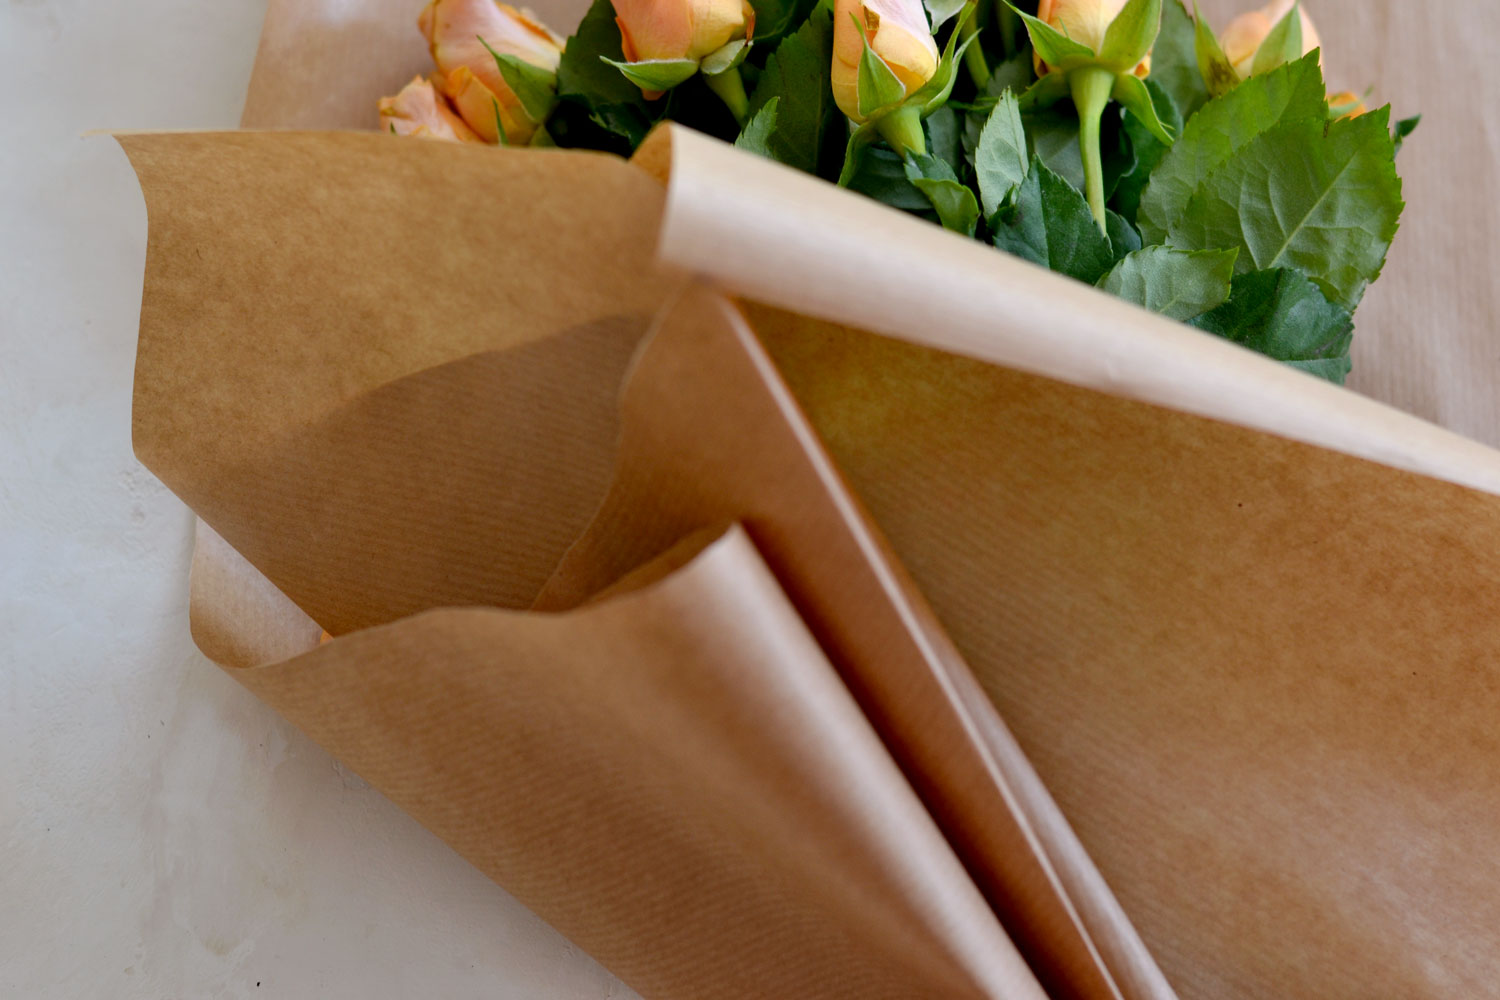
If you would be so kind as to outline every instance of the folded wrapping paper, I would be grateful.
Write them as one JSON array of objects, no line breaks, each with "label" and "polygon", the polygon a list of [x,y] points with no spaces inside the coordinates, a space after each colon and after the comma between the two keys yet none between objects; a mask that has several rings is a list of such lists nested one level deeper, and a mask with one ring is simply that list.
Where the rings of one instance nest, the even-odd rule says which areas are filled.
[{"label": "folded wrapping paper", "polygon": [[[1033,290],[1051,279],[842,194],[674,141],[665,159],[673,177],[663,222],[660,193],[609,201],[611,208],[643,206],[638,223],[660,229],[662,255],[720,271],[719,278],[769,304],[749,307],[754,326],[840,468],[973,667],[1182,996],[1493,995],[1496,749],[1485,722],[1493,712],[1496,499],[1307,445],[1020,373],[1019,368],[1150,399],[1173,384],[1108,351],[1111,337],[1170,361],[1164,345],[1197,352],[1186,367],[1215,388],[1157,400],[1469,483],[1494,483],[1494,456],[1203,338],[1188,342],[1175,329],[1072,286],[1065,304],[1040,312]],[[332,304],[372,315],[393,294],[403,322],[419,322],[390,261],[370,259],[369,239],[324,248],[298,217],[317,210],[323,228],[354,224],[327,193],[359,180],[362,169],[281,217],[279,238],[246,245],[235,225],[219,264],[262,256],[289,266],[257,285],[221,280],[222,335],[281,339],[308,366],[331,369],[336,381],[309,389],[309,414],[335,424],[401,366],[355,381],[361,362],[317,355],[347,325]],[[203,326],[202,267],[186,255],[206,238],[164,210],[183,203],[179,188],[154,202],[147,314],[184,330]],[[1121,995],[1151,995],[1151,965],[1109,935],[1108,894],[1095,898],[1065,877],[1089,872],[1088,859],[1052,861],[1076,917],[1073,938],[1095,949],[1097,980]],[[517,449],[491,471],[532,468],[537,496],[577,481],[580,494],[602,488],[614,424],[599,414],[573,438],[581,455],[578,469],[497,436],[487,447]],[[495,551],[524,569],[524,586],[507,569],[472,576],[484,600],[524,605],[562,541],[515,556],[534,535],[561,540],[589,519],[582,499],[556,524],[538,515]],[[898,311],[913,268],[957,268],[988,307],[966,328],[945,298],[936,322]],[[602,360],[572,370],[577,405],[596,398],[625,354],[572,328],[503,324],[526,343],[587,343]],[[851,292],[837,254],[862,241],[820,227],[778,226],[776,210],[794,198],[798,212],[873,229],[890,254],[863,255],[876,271]],[[207,398],[253,436],[257,409],[274,425],[273,396],[235,413],[244,396],[201,351],[173,391],[212,382]],[[460,152],[387,153],[408,201],[413,190],[440,190],[468,169]],[[223,174],[206,205],[263,175],[269,139],[207,140],[197,155],[251,165]],[[257,563],[291,592],[343,519],[331,516],[292,556],[258,552]],[[420,231],[474,239],[454,221],[474,204],[440,204],[391,223],[421,261]],[[764,216],[736,230],[746,254],[724,269],[713,255],[684,253],[745,204]],[[422,396],[428,408],[376,406],[369,428],[420,426],[462,382],[453,371]],[[322,587],[379,590],[347,547],[326,577],[303,585],[298,603],[315,608]],[[240,549],[254,548],[232,521],[275,523],[262,490],[211,518]],[[300,493],[280,514],[378,502],[378,489]],[[304,294],[307,269],[290,267],[291,246],[346,269],[321,294]],[[505,309],[460,310],[448,317],[448,337],[478,324],[493,332],[523,297],[506,298]],[[412,359],[467,369],[466,351],[509,348],[490,335]],[[189,434],[161,454],[221,447],[205,476],[234,462],[239,444]],[[759,237],[802,233],[786,250],[803,267],[773,272]],[[828,316],[930,344],[935,332],[967,359],[828,323]],[[981,837],[932,805],[952,844],[970,861]],[[350,138],[287,137],[334,160],[355,155]],[[377,325],[361,343],[405,351],[398,324]],[[599,550],[601,566],[634,555],[629,531]],[[269,622],[270,595],[220,621]],[[322,476],[337,452],[302,462],[286,481]],[[567,388],[569,379],[502,374],[500,384]],[[151,314],[151,304],[179,281],[182,313]],[[401,615],[422,601],[376,594],[379,614]],[[394,566],[440,576],[441,560],[405,559]],[[613,317],[623,338],[639,338],[647,319]],[[312,629],[284,604],[278,608],[294,636]],[[1062,350],[1023,350],[1062,328]],[[314,436],[320,448],[381,435]],[[585,538],[609,538],[607,505]],[[487,168],[531,154],[471,152],[489,158]],[[160,144],[160,191],[175,150]],[[490,293],[506,286],[502,268],[487,273]],[[461,478],[456,495],[496,477]],[[553,317],[585,328],[599,316]],[[336,590],[321,598],[330,609],[347,602]],[[218,640],[226,649],[253,646],[256,640]],[[547,426],[534,410],[517,427]],[[533,359],[534,372],[568,371]]]}]

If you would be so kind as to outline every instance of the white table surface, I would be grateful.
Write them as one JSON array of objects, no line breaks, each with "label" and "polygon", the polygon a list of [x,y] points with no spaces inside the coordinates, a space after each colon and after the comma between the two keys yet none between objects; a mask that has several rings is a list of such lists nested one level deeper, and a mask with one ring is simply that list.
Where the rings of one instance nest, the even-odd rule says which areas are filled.
[{"label": "white table surface", "polygon": [[188,636],[186,581],[192,519],[184,506],[134,460],[129,444],[130,396],[145,239],[145,207],[125,158],[110,138],[80,136],[89,128],[230,128],[237,122],[265,0],[8,0],[0,8],[0,327],[0,998],[588,998],[632,995],[598,966],[205,660]]}]

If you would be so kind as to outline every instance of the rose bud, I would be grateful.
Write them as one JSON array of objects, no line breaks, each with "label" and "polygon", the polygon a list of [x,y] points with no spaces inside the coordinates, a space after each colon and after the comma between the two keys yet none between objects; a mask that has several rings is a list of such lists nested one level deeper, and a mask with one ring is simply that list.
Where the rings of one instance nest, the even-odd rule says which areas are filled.
[{"label": "rose bud", "polygon": [[614,0],[615,21],[620,27],[620,45],[628,62],[644,62],[673,59],[690,59],[697,63],[711,52],[716,52],[737,38],[744,38],[755,16],[754,10],[743,0]]},{"label": "rose bud", "polygon": [[[1273,0],[1263,8],[1241,14],[1231,21],[1219,39],[1224,55],[1233,66],[1241,80],[1251,77],[1256,55],[1272,31],[1292,10],[1295,0]],[[1300,54],[1305,55],[1320,47],[1320,40],[1312,20],[1304,8],[1298,5],[1302,41]]]},{"label": "rose bud", "polygon": [[[1039,0],[1037,18],[1061,32],[1071,40],[1086,46],[1095,53],[1101,52],[1107,30],[1125,6],[1126,0]],[[1135,66],[1128,69],[1129,73],[1144,78],[1149,74],[1151,57],[1149,50]],[[1039,76],[1050,70],[1034,52],[1033,57],[1036,71]]]},{"label": "rose bud", "polygon": [[419,27],[429,42],[434,61],[445,78],[445,92],[471,129],[492,143],[502,141],[517,145],[527,144],[542,123],[530,114],[500,71],[495,54],[512,57],[555,75],[561,56],[563,41],[526,11],[492,0],[432,0],[419,17]]},{"label": "rose bud", "polygon": [[398,135],[480,143],[484,140],[467,126],[461,117],[452,110],[447,101],[436,89],[431,82],[419,76],[415,78],[393,97],[382,98],[378,103],[381,129]]},{"label": "rose bud", "polygon": [[925,85],[936,72],[940,56],[920,0],[836,0],[831,78],[833,95],[840,110],[857,124],[867,119],[860,113],[858,87],[859,67],[865,44],[892,70],[909,96]]}]

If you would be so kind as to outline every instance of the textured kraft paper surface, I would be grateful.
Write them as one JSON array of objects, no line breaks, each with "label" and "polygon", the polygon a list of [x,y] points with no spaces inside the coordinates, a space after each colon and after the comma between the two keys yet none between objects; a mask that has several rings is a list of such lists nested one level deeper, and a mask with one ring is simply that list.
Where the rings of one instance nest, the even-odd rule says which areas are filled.
[{"label": "textured kraft paper surface", "polygon": [[[1324,451],[756,306],[750,318],[850,481],[971,665],[1182,996],[1495,996],[1495,747],[1485,725],[1494,708],[1495,500]],[[575,441],[587,461],[553,470],[537,494],[578,482],[579,501],[561,518],[535,513],[548,544],[511,559],[527,568],[522,585],[500,570],[473,576],[488,602],[524,606],[607,483],[614,423],[599,409]],[[1363,438],[1389,450],[1370,456],[1478,485],[1491,485],[1491,456],[1399,419]],[[323,399],[288,429],[378,388],[392,369],[344,384],[312,386],[308,400]],[[584,406],[623,371],[628,350],[618,345],[611,361],[572,370],[577,403]],[[512,345],[490,336],[414,357],[410,370]],[[696,212],[679,198],[668,210],[666,231],[693,234],[733,197]],[[318,377],[350,378],[366,359],[337,353]],[[447,324],[454,337],[501,314],[489,307]],[[505,442],[507,467],[552,456]],[[423,262],[396,283],[429,290],[433,273]],[[567,364],[559,360],[534,384],[567,387]],[[637,342],[649,310],[645,301],[620,338]],[[811,297],[782,301],[807,311],[842,307]],[[645,226],[655,227],[662,203],[643,193]],[[305,278],[269,275],[259,289],[295,287]],[[388,598],[380,614],[406,614],[414,601]],[[334,500],[301,496],[285,509],[294,513]],[[411,169],[446,175],[441,153]],[[1375,292],[1360,319],[1363,339],[1377,314]],[[337,312],[310,328],[339,335]],[[1082,298],[1082,313],[1125,314]],[[983,360],[986,345],[945,344]],[[578,315],[545,332],[601,320]],[[361,125],[311,116],[302,125]],[[883,329],[914,340],[933,331]],[[416,216],[392,225],[414,237]],[[370,270],[360,245],[351,271]],[[1395,263],[1377,292],[1403,273]],[[530,530],[505,543],[525,549]]]}]

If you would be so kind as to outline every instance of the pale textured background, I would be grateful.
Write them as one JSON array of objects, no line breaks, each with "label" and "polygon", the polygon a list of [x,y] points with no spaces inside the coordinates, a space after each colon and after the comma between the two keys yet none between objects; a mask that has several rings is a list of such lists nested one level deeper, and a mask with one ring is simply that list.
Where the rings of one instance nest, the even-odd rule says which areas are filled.
[{"label": "pale textured background", "polygon": [[185,606],[191,516],[130,454],[129,408],[146,216],[132,173],[112,140],[79,136],[95,127],[232,128],[239,116],[265,0],[3,0],[0,4],[0,91],[7,95],[0,146],[0,997],[33,1000],[256,998],[599,998],[631,995],[601,969],[199,656],[188,638]]},{"label": "pale textured background", "polygon": [[[144,210],[131,173],[112,141],[78,136],[92,127],[228,128],[237,122],[265,0],[0,0],[0,83],[7,98],[0,152],[0,995],[32,998],[311,997],[593,998],[621,994],[623,987],[204,661],[187,639],[185,578],[191,521],[185,509],[131,458],[128,433],[130,380],[144,243]],[[1491,328],[1497,304],[1489,236],[1500,228],[1496,204],[1500,77],[1477,73],[1500,24],[1500,5],[1317,0],[1335,82],[1399,97],[1398,113],[1427,112],[1425,126],[1401,157],[1410,209],[1386,279],[1366,299],[1356,349],[1356,387],[1491,443],[1500,443],[1500,345]],[[1211,15],[1237,5],[1205,2]]]}]

